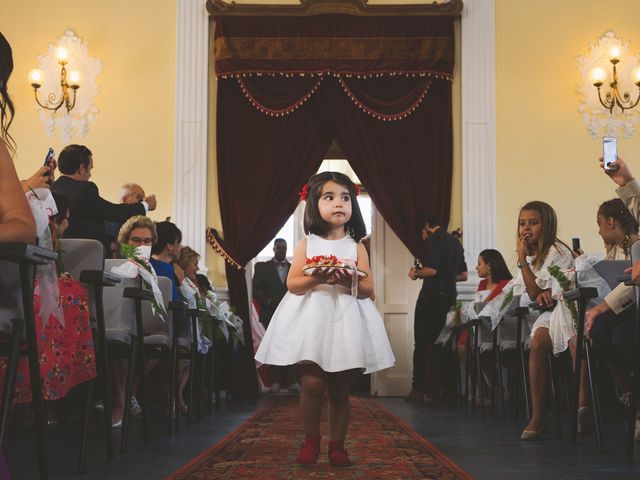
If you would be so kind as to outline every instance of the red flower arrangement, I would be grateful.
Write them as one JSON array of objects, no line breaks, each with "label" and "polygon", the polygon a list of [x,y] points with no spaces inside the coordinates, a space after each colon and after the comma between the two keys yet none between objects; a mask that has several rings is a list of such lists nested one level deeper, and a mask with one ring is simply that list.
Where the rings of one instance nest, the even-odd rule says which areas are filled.
[{"label": "red flower arrangement", "polygon": [[[309,185],[305,183],[305,184],[302,189],[298,194],[298,197],[299,195],[301,201],[306,201],[308,194],[309,189]],[[358,185],[354,184],[354,189],[356,197],[357,196],[361,193],[361,189]]]},{"label": "red flower arrangement", "polygon": [[306,265],[337,265],[339,264],[337,257],[334,255],[317,255],[306,259]]}]

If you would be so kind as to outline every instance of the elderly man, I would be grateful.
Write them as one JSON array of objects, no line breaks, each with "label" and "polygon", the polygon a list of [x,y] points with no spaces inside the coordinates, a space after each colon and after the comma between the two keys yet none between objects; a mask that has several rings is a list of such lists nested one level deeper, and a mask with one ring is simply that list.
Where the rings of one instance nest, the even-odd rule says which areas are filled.
[{"label": "elderly man", "polygon": [[[121,204],[131,205],[143,203],[146,197],[144,189],[138,184],[130,182],[122,186],[120,191],[119,198]],[[115,258],[119,258],[119,244],[117,240],[118,234],[122,225],[122,222],[115,222],[107,221],[105,224],[106,231],[110,241],[110,257]]]},{"label": "elderly man", "polygon": [[145,198],[145,192],[143,188],[139,185],[135,183],[127,183],[121,187],[121,191],[119,196],[121,204],[133,204],[143,202]]}]

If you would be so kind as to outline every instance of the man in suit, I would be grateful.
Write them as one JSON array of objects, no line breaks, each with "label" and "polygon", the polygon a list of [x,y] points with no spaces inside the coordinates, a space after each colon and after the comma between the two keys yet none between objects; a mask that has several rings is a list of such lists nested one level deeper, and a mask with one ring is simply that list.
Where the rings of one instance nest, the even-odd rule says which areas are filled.
[{"label": "man in suit", "polygon": [[67,197],[70,205],[70,224],[64,235],[68,238],[83,238],[100,240],[105,246],[105,250],[109,251],[109,237],[106,230],[105,221],[117,222],[121,224],[134,215],[146,215],[147,211],[156,209],[156,202],[155,195],[148,196],[141,202],[130,204],[114,204],[100,197],[98,188],[90,179],[93,166],[92,152],[85,146],[72,144],[64,148],[58,157],[58,165],[61,175],[55,182],[52,188],[53,192]]},{"label": "man in suit", "polygon": [[274,241],[274,256],[270,261],[256,263],[253,281],[253,296],[258,302],[260,314],[260,322],[267,328],[275,310],[287,291],[286,279],[290,266],[290,262],[286,260],[287,244],[283,238],[279,238]]},{"label": "man in suit", "polygon": [[[253,281],[253,297],[257,301],[259,308],[260,322],[267,328],[272,316],[287,291],[286,279],[291,263],[286,259],[287,247],[286,239],[276,238],[273,248],[274,256],[270,261],[256,263]],[[289,381],[295,382],[292,367],[280,367],[272,366],[270,370],[272,381],[271,392],[278,392],[281,385]],[[297,383],[293,383],[290,387],[291,391],[298,389]]]}]

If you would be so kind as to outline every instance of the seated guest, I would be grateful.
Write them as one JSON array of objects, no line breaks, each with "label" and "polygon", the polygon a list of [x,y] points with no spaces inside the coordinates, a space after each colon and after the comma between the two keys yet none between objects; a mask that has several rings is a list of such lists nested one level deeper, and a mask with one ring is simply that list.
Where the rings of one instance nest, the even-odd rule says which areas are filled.
[{"label": "seated guest", "polygon": [[[479,255],[476,268],[478,277],[482,279],[478,285],[477,292],[469,306],[467,308],[474,309],[477,304],[484,302],[489,302],[499,295],[512,278],[512,276],[503,257],[499,251],[492,249],[488,249],[482,251]],[[467,367],[467,358],[469,337],[468,330],[464,329],[461,333],[458,340],[457,349],[458,355],[465,368]],[[482,363],[483,378],[491,382],[490,378],[494,373],[492,368],[493,362],[487,362],[486,356],[481,357]]]},{"label": "seated guest", "polygon": [[[57,286],[59,291],[58,302],[61,308],[47,309],[49,318],[41,318],[45,309],[42,300],[44,289],[37,273],[34,295],[35,327],[38,346],[43,397],[47,400],[58,400],[66,396],[73,387],[92,379],[96,376],[94,348],[90,322],[90,316],[87,292],[79,282],[64,271],[64,254],[57,245],[57,239],[62,238],[68,226],[70,215],[67,199],[54,193],[58,213],[51,217],[50,229],[53,240],[53,248],[61,254],[58,264]],[[14,403],[31,402],[31,389],[27,358],[23,356],[20,360],[16,382]],[[4,378],[5,363],[3,358],[1,377]]]},{"label": "seated guest", "polygon": [[173,288],[172,300],[176,301],[180,300],[181,296],[179,292],[179,287],[184,279],[184,273],[181,267],[175,263],[179,258],[181,249],[182,234],[176,225],[168,221],[156,222],[157,237],[157,241],[152,248],[152,255],[150,262],[158,276],[166,276],[172,280]]},{"label": "seated guest", "polygon": [[136,215],[145,215],[148,211],[156,209],[156,201],[153,195],[146,197],[143,202],[132,204],[114,204],[101,198],[97,187],[94,183],[89,181],[93,164],[92,152],[86,146],[73,144],[64,148],[58,157],[58,164],[61,174],[52,187],[52,191],[66,196],[70,203],[71,219],[67,234],[68,238],[86,238],[99,240],[105,245],[106,251],[109,251],[109,238],[106,231],[105,221],[124,223],[130,217]]},{"label": "seated guest", "polygon": [[[573,268],[574,264],[572,252],[557,236],[557,217],[552,207],[544,202],[532,201],[521,208],[518,219],[517,242],[518,274],[513,283],[513,295],[526,295],[542,307],[551,307],[553,303],[551,292],[553,279],[547,267],[556,266],[563,270]],[[521,436],[521,440],[532,440],[537,438],[545,431],[549,418],[546,408],[549,384],[548,355],[566,350],[569,338],[552,339],[550,332],[550,312],[544,312],[538,316],[532,328],[529,369],[532,403],[532,416]],[[583,407],[586,400],[581,395],[580,402]],[[575,355],[575,347],[570,350]]]},{"label": "seated guest", "polygon": [[[118,238],[119,244],[124,245],[129,245],[137,247],[144,246],[153,246],[157,240],[157,235],[155,223],[146,216],[139,215],[129,218],[124,224],[120,230]],[[110,368],[111,370],[112,422],[113,426],[117,428],[122,426],[122,422],[125,400],[126,373],[128,369],[127,360],[121,359],[116,359],[111,362]],[[131,404],[130,413],[135,417],[140,417],[142,412],[141,408],[134,394],[131,399]],[[149,360],[145,366],[145,375],[156,365],[157,360]],[[140,379],[135,377],[132,391],[135,392]]]},{"label": "seated guest", "polygon": [[[176,261],[176,265],[180,267],[184,273],[183,287],[189,284],[188,289],[195,294],[200,294],[196,276],[199,268],[198,263],[201,256],[188,246],[181,248],[178,260]],[[188,406],[184,399],[184,389],[189,379],[189,360],[180,360],[178,367],[178,382],[179,386],[178,393],[178,404],[179,410],[183,413],[188,413]],[[209,340],[212,340],[212,318],[201,320],[202,332]],[[185,298],[187,298],[187,294],[184,294]]]},{"label": "seated guest", "polygon": [[[635,328],[634,288],[620,284],[604,298],[603,302],[587,311],[585,317],[585,327],[587,334],[592,340],[596,349],[601,353],[613,376],[621,396],[623,404],[629,404],[631,386],[630,367],[633,363],[633,343]],[[638,223],[619,198],[603,202],[598,211],[597,220],[600,235],[608,248],[605,260],[628,260],[630,256],[630,247],[638,238]],[[640,422],[637,423],[635,437],[640,442]]]}]

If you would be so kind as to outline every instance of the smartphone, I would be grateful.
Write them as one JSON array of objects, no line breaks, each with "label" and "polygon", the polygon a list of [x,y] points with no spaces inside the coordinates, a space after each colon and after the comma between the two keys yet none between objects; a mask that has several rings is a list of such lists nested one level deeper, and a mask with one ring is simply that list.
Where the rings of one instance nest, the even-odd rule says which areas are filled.
[{"label": "smartphone", "polygon": [[[55,152],[53,148],[49,148],[49,149],[45,158],[43,166],[49,166],[55,155]],[[50,176],[51,171],[47,171],[44,175],[45,176]]]},{"label": "smartphone", "polygon": [[616,170],[616,167],[611,167],[610,164],[616,161],[617,157],[617,141],[616,137],[605,136],[603,139],[603,157],[604,169],[610,171]]},{"label": "smartphone", "polygon": [[572,250],[577,252],[580,251],[580,239],[578,238],[572,238]]}]

